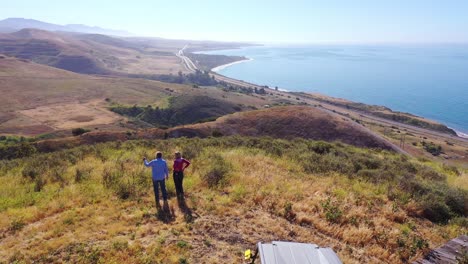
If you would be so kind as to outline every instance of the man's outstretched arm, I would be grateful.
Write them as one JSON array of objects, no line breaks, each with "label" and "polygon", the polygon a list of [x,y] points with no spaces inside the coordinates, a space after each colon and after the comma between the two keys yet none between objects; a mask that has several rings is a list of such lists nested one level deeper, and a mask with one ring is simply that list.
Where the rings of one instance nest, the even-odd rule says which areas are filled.
[{"label": "man's outstretched arm", "polygon": [[146,167],[150,167],[152,162],[153,161],[148,162],[146,158],[143,158],[144,164]]}]

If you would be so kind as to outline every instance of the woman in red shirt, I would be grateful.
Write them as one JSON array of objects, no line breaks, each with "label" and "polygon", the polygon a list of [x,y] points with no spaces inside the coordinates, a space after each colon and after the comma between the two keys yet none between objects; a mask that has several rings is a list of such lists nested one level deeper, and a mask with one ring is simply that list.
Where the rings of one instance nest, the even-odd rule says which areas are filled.
[{"label": "woman in red shirt", "polygon": [[191,163],[187,160],[183,158],[182,157],[180,152],[176,152],[175,154],[175,158],[173,166],[173,177],[175,185],[177,197],[180,198],[184,198],[183,183],[184,171]]}]

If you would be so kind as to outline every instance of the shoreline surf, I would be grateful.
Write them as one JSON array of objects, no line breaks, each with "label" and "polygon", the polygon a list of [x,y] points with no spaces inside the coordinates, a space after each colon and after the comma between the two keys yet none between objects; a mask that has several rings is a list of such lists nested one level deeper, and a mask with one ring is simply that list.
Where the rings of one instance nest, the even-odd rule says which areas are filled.
[{"label": "shoreline surf", "polygon": [[454,130],[458,137],[468,139],[468,134],[465,133],[454,129],[452,128],[450,128]]},{"label": "shoreline surf", "polygon": [[233,65],[239,64],[241,63],[248,62],[253,60],[252,58],[248,58],[243,60],[233,62],[226,64],[221,65],[211,69],[211,71],[215,72],[219,74],[219,70],[220,71],[224,69]]}]

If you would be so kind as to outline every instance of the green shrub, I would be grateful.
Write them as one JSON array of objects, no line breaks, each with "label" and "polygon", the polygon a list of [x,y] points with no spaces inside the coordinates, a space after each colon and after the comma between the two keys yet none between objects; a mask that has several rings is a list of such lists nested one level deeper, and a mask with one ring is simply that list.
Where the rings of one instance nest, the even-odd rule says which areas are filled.
[{"label": "green shrub", "polygon": [[181,153],[183,157],[190,160],[196,158],[200,153],[202,149],[199,145],[195,143],[196,144],[190,143],[186,143],[188,144],[184,144],[181,150]]},{"label": "green shrub", "polygon": [[354,167],[350,161],[350,160],[343,156],[339,155],[335,153],[330,153],[323,155],[319,155],[314,153],[310,153],[308,158],[303,159],[303,165],[306,172],[315,173],[323,173],[336,172],[344,174],[352,174],[354,171]]},{"label": "green shrub", "polygon": [[25,224],[26,225],[22,219],[16,219],[18,220],[14,220],[10,223],[10,227],[9,230],[15,232],[20,230],[24,228]]},{"label": "green shrub", "polygon": [[124,250],[128,248],[128,242],[126,241],[114,241],[112,244],[112,248],[118,251]]},{"label": "green shrub", "polygon": [[224,135],[218,130],[213,130],[211,134],[213,137],[221,137]]},{"label": "green shrub", "polygon": [[17,158],[28,157],[34,155],[37,151],[36,147],[31,144],[32,143],[26,142],[22,142],[12,145],[4,146],[0,146],[0,159],[13,159]]},{"label": "green shrub", "polygon": [[459,169],[455,166],[454,166],[443,164],[443,168],[446,172],[451,173],[455,175],[460,176],[462,174]]},{"label": "green shrub", "polygon": [[318,154],[325,154],[330,152],[330,151],[333,147],[333,145],[329,143],[321,141],[319,141],[315,143],[310,145],[309,148],[309,150],[313,151]]},{"label": "green shrub", "polygon": [[102,175],[103,185],[108,188],[110,188],[120,181],[123,175],[122,174],[123,172],[109,168],[105,168]]},{"label": "green shrub", "polygon": [[176,247],[183,248],[189,247],[188,246],[188,242],[181,240],[182,241],[178,241],[176,245],[178,246]]},{"label": "green shrub", "polygon": [[35,179],[37,177],[42,173],[38,167],[34,166],[36,163],[26,165],[23,169],[22,172],[23,177],[27,177],[31,179]]},{"label": "green shrub", "polygon": [[99,261],[101,257],[101,250],[97,248],[91,248],[84,256],[84,262],[87,263],[95,264],[99,263]]},{"label": "green shrub", "polygon": [[360,170],[357,174],[358,177],[369,181],[375,183],[382,183],[392,181],[395,177],[395,176],[392,171],[387,170],[373,169],[362,169],[364,170]]},{"label": "green shrub", "polygon": [[418,179],[412,174],[407,174],[399,177],[399,187],[404,191],[410,194],[412,197],[419,198],[426,194],[430,193],[431,189],[430,188],[425,182]]},{"label": "green shrub", "polygon": [[343,213],[339,208],[339,207],[332,202],[330,198],[329,198],[321,203],[323,210],[324,210],[327,221],[335,223],[339,223],[343,214]]},{"label": "green shrub", "polygon": [[445,192],[446,198],[445,196],[445,201],[446,205],[450,208],[451,212],[459,216],[467,216],[468,214],[466,207],[468,204],[468,192],[460,189],[447,189]]},{"label": "green shrub", "polygon": [[440,155],[442,151],[442,147],[440,145],[436,145],[433,143],[428,143],[423,141],[422,144],[425,150],[435,156],[436,156]]},{"label": "green shrub", "polygon": [[434,196],[436,195],[431,194],[427,195],[422,198],[422,202],[423,216],[428,219],[434,222],[439,223],[447,223],[450,218],[452,217],[449,206],[439,197]]},{"label": "green shrub", "polygon": [[90,130],[79,127],[80,128],[76,128],[72,129],[72,132],[73,136],[77,136],[81,135],[90,131]]},{"label": "green shrub", "polygon": [[209,167],[206,173],[202,176],[203,180],[207,183],[210,188],[226,183],[228,174],[231,168],[230,163],[225,160],[222,156],[216,153],[211,153],[208,157],[208,161],[210,162]]},{"label": "green shrub", "polygon": [[163,109],[158,107],[153,108],[151,105],[147,106],[137,106],[135,105],[131,107],[123,106],[113,106],[110,110],[122,115],[129,116],[157,127],[171,127],[179,125],[213,121],[218,117],[238,111],[239,107],[227,101],[215,99],[208,96],[196,95],[181,95],[179,96],[169,98],[169,106]]},{"label": "green shrub", "polygon": [[78,183],[83,182],[81,181],[88,179],[90,175],[90,171],[89,170],[81,169],[77,168],[75,174],[75,182]]},{"label": "green shrub", "polygon": [[135,196],[135,187],[127,181],[120,181],[120,182],[116,184],[114,188],[117,196],[121,199],[124,200],[131,198]]},{"label": "green shrub", "polygon": [[295,220],[296,219],[296,215],[293,211],[292,208],[292,204],[289,202],[287,202],[284,207],[284,218],[291,222]]},{"label": "green shrub", "polygon": [[39,176],[34,179],[34,192],[40,192],[43,188],[45,185],[45,181],[42,179],[43,178]]},{"label": "green shrub", "polygon": [[432,181],[444,181],[446,180],[446,176],[439,173],[432,169],[428,167],[425,167],[419,171],[419,175],[420,174],[422,178]]}]

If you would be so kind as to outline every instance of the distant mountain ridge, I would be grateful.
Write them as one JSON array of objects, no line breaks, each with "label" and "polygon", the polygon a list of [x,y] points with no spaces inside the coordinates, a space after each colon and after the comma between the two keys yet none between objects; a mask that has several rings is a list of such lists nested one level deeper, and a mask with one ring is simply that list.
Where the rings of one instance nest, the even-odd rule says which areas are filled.
[{"label": "distant mountain ridge", "polygon": [[129,32],[121,30],[106,29],[94,26],[90,26],[79,24],[74,24],[62,25],[54,24],[32,19],[18,18],[8,18],[0,21],[0,32],[9,33],[17,31],[26,28],[33,28],[50,31],[78,32],[85,33],[101,34],[119,36],[133,36],[133,34]]}]

